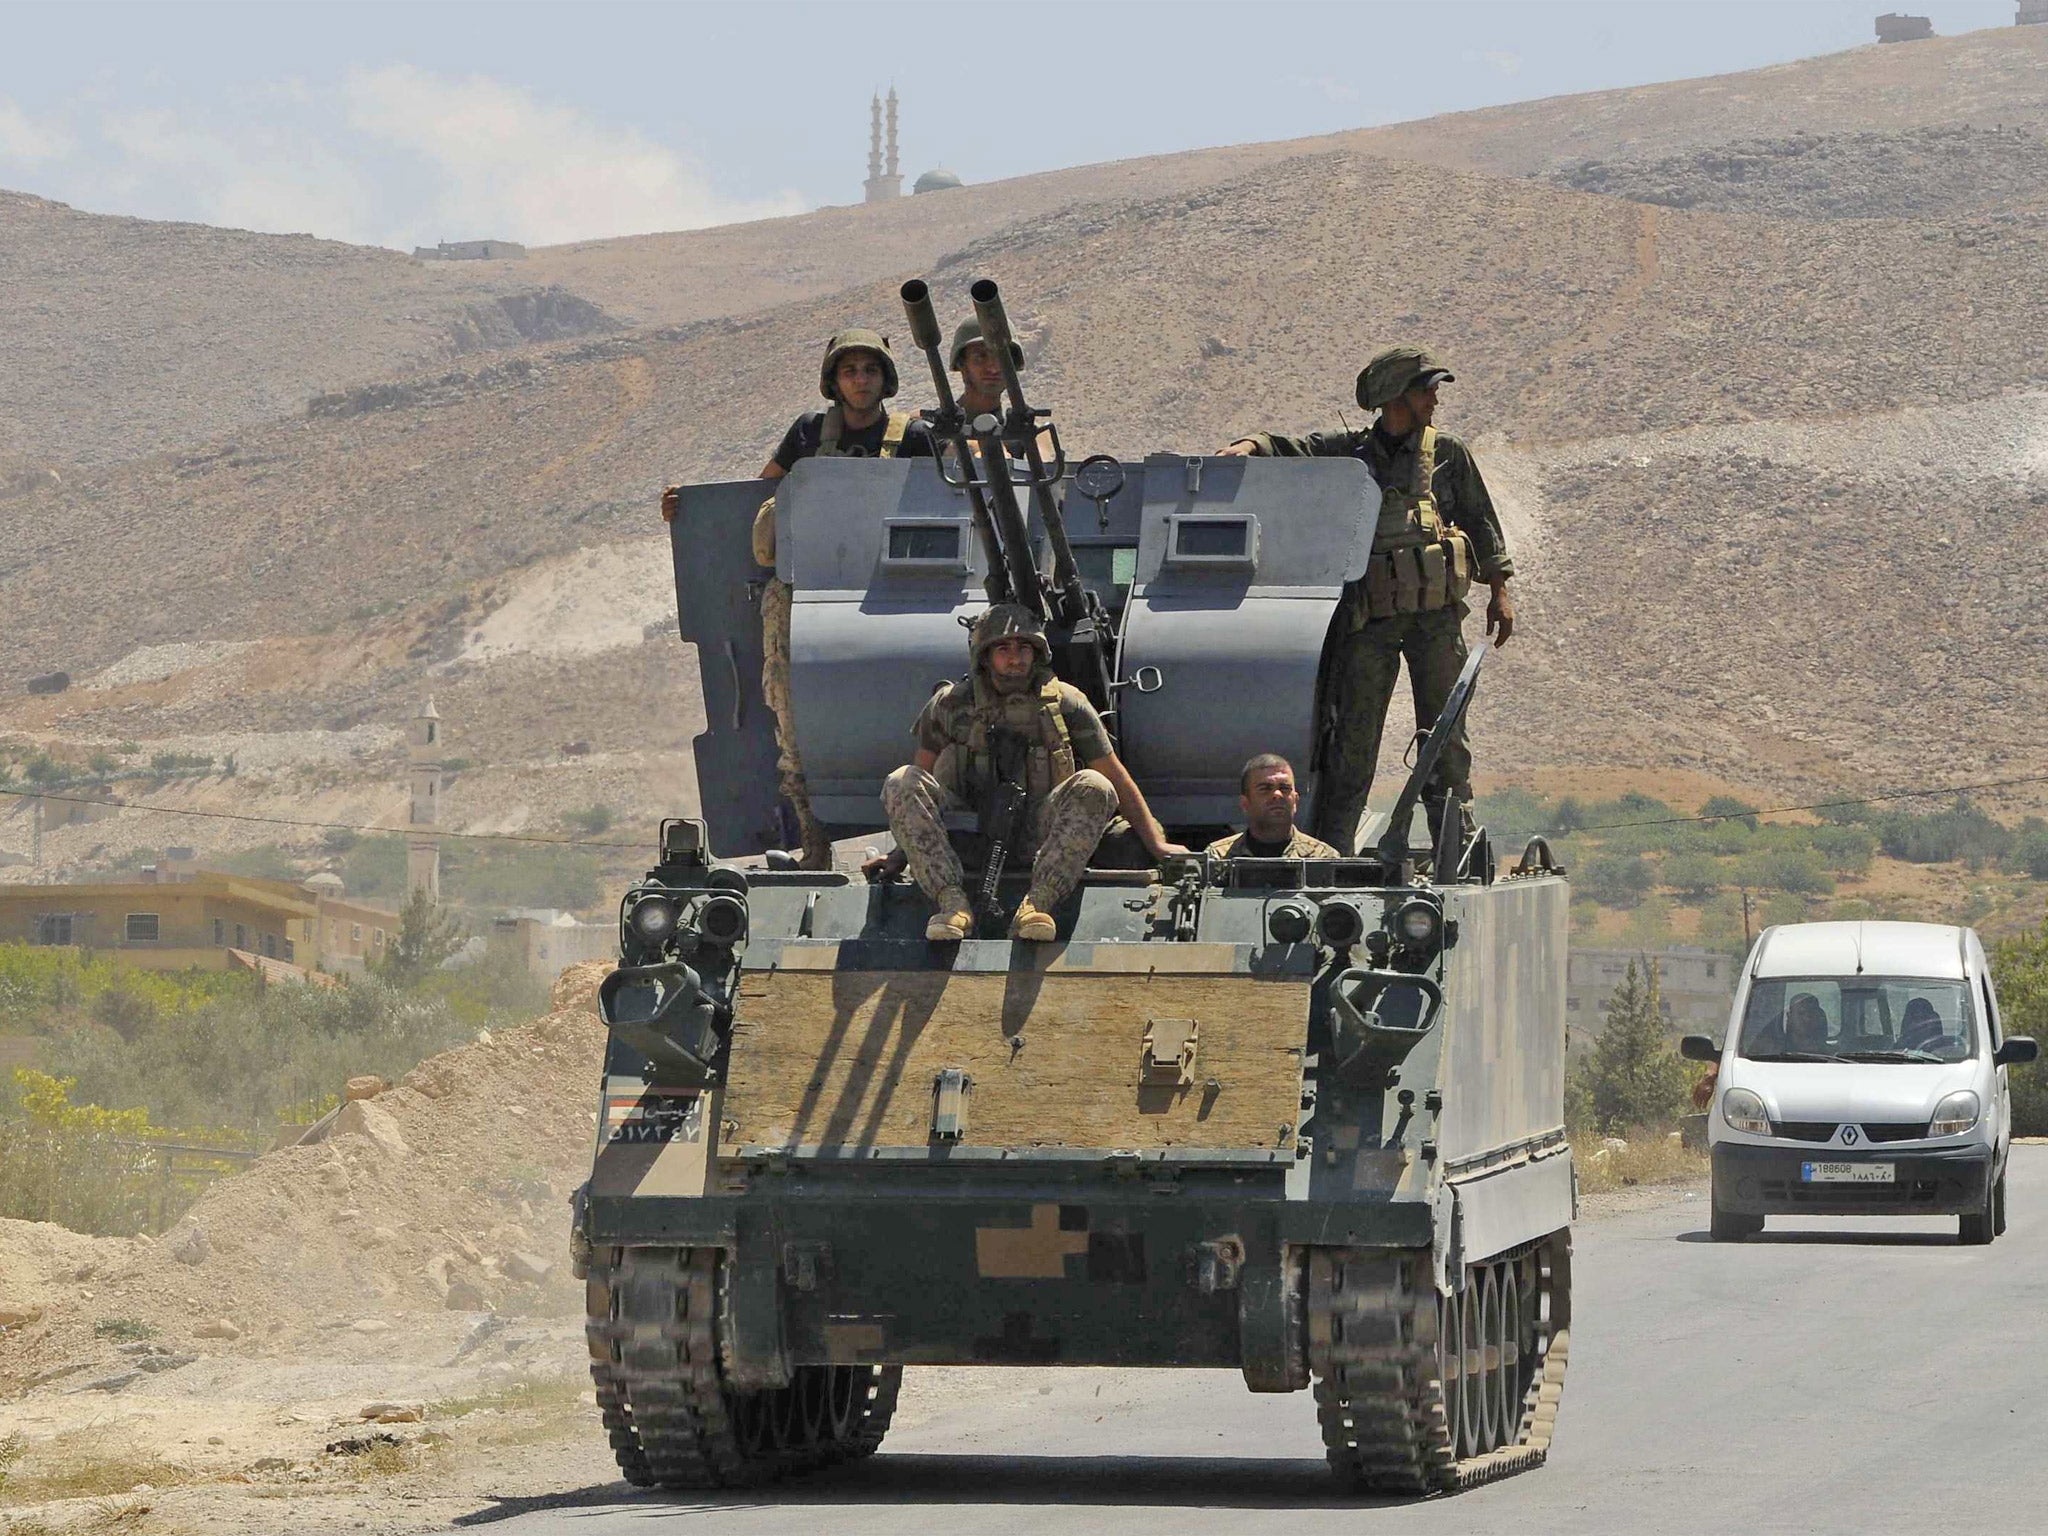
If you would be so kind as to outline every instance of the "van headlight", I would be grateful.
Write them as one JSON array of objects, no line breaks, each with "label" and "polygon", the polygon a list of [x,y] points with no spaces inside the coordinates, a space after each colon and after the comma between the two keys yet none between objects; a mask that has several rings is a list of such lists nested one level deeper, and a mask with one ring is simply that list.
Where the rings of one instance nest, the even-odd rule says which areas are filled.
[{"label": "van headlight", "polygon": [[1975,1091],[1961,1090],[1948,1095],[1936,1106],[1928,1131],[1930,1138],[1962,1134],[1974,1128],[1980,1118],[1981,1108],[1980,1101]]},{"label": "van headlight", "polygon": [[1772,1132],[1764,1104],[1756,1093],[1744,1088],[1732,1087],[1723,1094],[1721,1104],[1723,1118],[1730,1128],[1743,1133],[1758,1136],[1769,1136]]}]

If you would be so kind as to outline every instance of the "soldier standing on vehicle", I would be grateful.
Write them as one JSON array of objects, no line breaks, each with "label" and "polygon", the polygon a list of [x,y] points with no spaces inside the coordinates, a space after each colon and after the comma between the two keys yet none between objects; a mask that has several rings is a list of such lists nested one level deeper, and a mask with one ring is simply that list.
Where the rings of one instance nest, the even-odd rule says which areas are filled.
[{"label": "soldier standing on vehicle", "polygon": [[[1339,609],[1325,695],[1332,713],[1314,822],[1316,834],[1347,851],[1353,849],[1379,755],[1384,719],[1403,657],[1407,660],[1418,730],[1434,724],[1466,659],[1464,596],[1475,578],[1491,588],[1485,628],[1497,647],[1510,639],[1516,621],[1508,584],[1514,570],[1501,525],[1475,460],[1463,441],[1432,426],[1440,386],[1455,377],[1426,351],[1404,345],[1375,354],[1358,376],[1355,396],[1362,408],[1380,412],[1373,427],[1288,437],[1265,433],[1239,439],[1218,452],[1233,456],[1353,457],[1363,462],[1382,491],[1367,574],[1347,587]],[[1443,753],[1427,802],[1433,828],[1439,823],[1446,797],[1469,803],[1471,758],[1462,722]]]},{"label": "soldier standing on vehicle", "polygon": [[[1189,851],[1168,840],[1127,769],[1113,752],[1104,723],[1083,693],[1054,677],[1043,623],[1021,604],[992,605],[976,622],[969,638],[973,669],[967,677],[936,692],[917,718],[914,761],[890,774],[881,791],[884,810],[914,879],[935,904],[926,937],[937,942],[965,939],[973,932],[974,913],[965,890],[963,868],[945,830],[945,813],[970,807],[983,815],[983,835],[990,844],[1014,841],[1017,859],[1030,862],[1031,885],[1011,924],[1014,938],[1048,942],[1057,936],[1052,912],[1078,882],[1113,817],[1121,812],[1153,859]],[[996,804],[1004,784],[1021,788],[1015,827],[991,826],[984,808]]]},{"label": "soldier standing on vehicle", "polygon": [[[910,414],[887,411],[882,403],[897,394],[898,376],[886,337],[858,327],[838,333],[829,340],[820,372],[820,390],[829,403],[825,409],[798,415],[759,474],[761,480],[779,481],[803,458],[815,456],[877,457],[932,457],[932,443],[925,425]],[[772,576],[763,583],[761,601],[764,646],[763,693],[775,720],[780,790],[796,815],[801,841],[800,867],[826,870],[832,863],[831,842],[812,813],[795,735],[790,697],[790,585]],[[772,571],[775,563],[775,502],[772,495],[762,506],[752,527],[753,551],[758,563]],[[664,520],[673,520],[679,487],[670,487],[663,496]]]},{"label": "soldier standing on vehicle", "polygon": [[1291,764],[1278,754],[1262,753],[1249,760],[1240,774],[1241,807],[1246,817],[1245,831],[1218,839],[1205,850],[1215,858],[1240,858],[1334,859],[1340,856],[1336,848],[1300,830],[1294,825],[1300,798]]}]

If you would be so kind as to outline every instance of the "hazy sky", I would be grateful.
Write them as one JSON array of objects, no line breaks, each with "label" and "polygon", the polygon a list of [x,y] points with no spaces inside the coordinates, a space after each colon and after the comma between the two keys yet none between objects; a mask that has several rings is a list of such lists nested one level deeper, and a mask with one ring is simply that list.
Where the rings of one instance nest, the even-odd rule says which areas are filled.
[{"label": "hazy sky", "polygon": [[[1081,3],[645,4],[14,4],[0,3],[0,184],[97,210],[397,245],[489,236],[538,243],[710,224],[859,200],[871,90],[899,89],[905,177],[941,164],[972,180],[1205,145],[1288,138],[1542,96],[1734,70],[1871,43],[1873,16],[1908,0],[1717,3],[1211,4]],[[2014,0],[1914,2],[1944,34],[2013,23]]]}]

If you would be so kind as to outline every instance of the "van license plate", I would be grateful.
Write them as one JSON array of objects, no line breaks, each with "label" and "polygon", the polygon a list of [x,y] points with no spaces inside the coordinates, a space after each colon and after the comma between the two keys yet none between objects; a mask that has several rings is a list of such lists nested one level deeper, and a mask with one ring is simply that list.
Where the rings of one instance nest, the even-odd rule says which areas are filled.
[{"label": "van license plate", "polygon": [[1886,1163],[1803,1162],[1801,1180],[1808,1183],[1890,1183],[1895,1181],[1895,1164]]}]

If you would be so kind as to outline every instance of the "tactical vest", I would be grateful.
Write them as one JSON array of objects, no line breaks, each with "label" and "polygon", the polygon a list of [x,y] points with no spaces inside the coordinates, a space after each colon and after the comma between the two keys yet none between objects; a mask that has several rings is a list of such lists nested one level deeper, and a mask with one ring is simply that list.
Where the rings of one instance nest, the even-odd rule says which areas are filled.
[{"label": "tactical vest", "polygon": [[[775,565],[775,499],[771,495],[757,512],[751,531],[752,553],[760,566],[771,568]],[[826,409],[821,429],[820,445],[815,456],[824,457],[846,456],[838,450],[844,427],[841,407],[835,401]],[[888,412],[882,441],[876,453],[877,458],[892,458],[896,456],[912,418],[909,414]]]},{"label": "tactical vest", "polygon": [[1366,621],[1440,609],[1462,600],[1470,588],[1474,561],[1469,537],[1441,516],[1433,494],[1437,434],[1433,427],[1422,428],[1412,482],[1408,487],[1390,486],[1383,490],[1371,556],[1360,587]]},{"label": "tactical vest", "polygon": [[936,777],[975,810],[997,781],[998,767],[995,736],[999,731],[1022,737],[1026,746],[1023,781],[1028,800],[1035,805],[1076,772],[1076,761],[1062,706],[1063,684],[1049,676],[1036,690],[1010,695],[998,694],[978,668],[971,678],[950,686],[939,726],[952,743],[941,754]]}]

